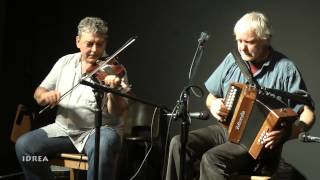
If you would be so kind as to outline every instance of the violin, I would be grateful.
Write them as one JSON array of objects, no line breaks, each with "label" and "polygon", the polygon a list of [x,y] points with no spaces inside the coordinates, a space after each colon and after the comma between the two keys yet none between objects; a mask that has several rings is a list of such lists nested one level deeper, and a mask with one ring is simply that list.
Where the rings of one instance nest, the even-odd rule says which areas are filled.
[{"label": "violin", "polygon": [[[118,54],[122,51],[132,43],[136,40],[136,36],[131,38],[124,44],[124,45],[113,54],[107,58],[103,58],[106,60],[102,64],[109,64],[109,70],[110,68],[114,74],[120,77],[123,77],[125,74],[125,70],[123,66],[121,64],[119,67],[118,65],[111,62],[115,62],[114,58],[115,58],[117,54]],[[81,79],[83,80],[88,77],[92,77],[92,75],[97,74],[99,76],[103,77],[105,78],[100,78],[101,80],[103,79],[103,81],[108,74],[109,76],[107,69],[102,70],[104,68],[100,68],[99,63],[97,63],[95,69],[94,66],[86,71],[87,75]],[[131,86],[127,84],[124,81],[123,83],[123,78],[121,78],[122,80],[121,82],[122,90],[123,91],[127,93],[128,92],[131,90]],[[68,94],[75,88],[80,85],[81,80],[79,82],[61,96],[57,103],[58,103]],[[40,111],[39,110],[39,114],[40,114],[50,107],[50,105],[48,105]],[[101,73],[100,75],[96,73],[99,71],[101,71]],[[108,66],[104,66],[106,67],[108,67]]]},{"label": "violin", "polygon": [[[125,69],[123,65],[119,63],[116,59],[112,59],[104,65],[103,64],[106,62],[102,60],[99,60],[93,65],[89,67],[86,71],[86,73],[90,74],[91,73],[94,71],[97,71],[92,75],[100,81],[104,81],[105,77],[109,75],[115,75],[121,78],[125,75]],[[100,68],[97,70],[95,69]],[[102,66],[103,65],[103,67],[99,67]]]}]

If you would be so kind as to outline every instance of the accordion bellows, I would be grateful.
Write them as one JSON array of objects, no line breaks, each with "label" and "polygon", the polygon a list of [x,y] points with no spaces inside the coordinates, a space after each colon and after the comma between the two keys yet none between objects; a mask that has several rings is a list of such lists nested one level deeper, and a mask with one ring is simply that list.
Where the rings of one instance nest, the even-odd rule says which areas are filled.
[{"label": "accordion bellows", "polygon": [[266,137],[266,133],[281,128],[285,128],[291,126],[298,116],[291,108],[286,107],[286,105],[275,98],[271,96],[268,96],[262,93],[256,88],[247,84],[237,83],[232,83],[229,88],[224,101],[229,112],[223,124],[229,127],[228,131],[229,137],[229,141],[240,144],[245,145],[248,149],[249,154],[255,159],[258,159],[261,154],[264,150],[264,140]]}]

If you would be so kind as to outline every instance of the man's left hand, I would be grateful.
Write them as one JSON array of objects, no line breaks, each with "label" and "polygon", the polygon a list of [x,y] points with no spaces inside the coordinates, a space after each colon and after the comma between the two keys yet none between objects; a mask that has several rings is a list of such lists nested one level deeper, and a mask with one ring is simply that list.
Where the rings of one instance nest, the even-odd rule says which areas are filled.
[{"label": "man's left hand", "polygon": [[105,84],[111,87],[111,88],[115,88],[120,86],[121,82],[121,80],[118,76],[114,75],[107,75],[104,80]]},{"label": "man's left hand", "polygon": [[283,143],[287,136],[287,132],[285,128],[283,128],[281,129],[272,131],[267,133],[266,136],[265,141],[264,139],[265,143],[265,148],[273,149],[274,148]]}]

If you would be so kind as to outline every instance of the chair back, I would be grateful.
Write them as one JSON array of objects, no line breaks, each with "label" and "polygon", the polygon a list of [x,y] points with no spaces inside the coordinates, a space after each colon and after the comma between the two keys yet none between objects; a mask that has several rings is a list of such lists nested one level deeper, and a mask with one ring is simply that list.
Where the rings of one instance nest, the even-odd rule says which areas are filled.
[{"label": "chair back", "polygon": [[11,133],[10,139],[14,144],[20,136],[31,130],[31,125],[32,115],[25,105],[19,104],[17,108],[17,109],[13,125]]},{"label": "chair back", "polygon": [[150,137],[150,132],[152,127],[152,137],[156,139],[159,135],[160,117],[160,109],[149,105],[138,102],[136,102],[136,101],[129,104],[129,109],[127,114],[124,118],[125,124],[126,122],[126,127],[125,134],[128,136],[139,136]]}]

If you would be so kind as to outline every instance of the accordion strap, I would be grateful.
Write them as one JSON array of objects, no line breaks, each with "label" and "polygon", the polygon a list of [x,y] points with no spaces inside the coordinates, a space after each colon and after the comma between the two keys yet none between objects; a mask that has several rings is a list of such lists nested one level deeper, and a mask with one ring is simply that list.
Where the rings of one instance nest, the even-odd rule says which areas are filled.
[{"label": "accordion strap", "polygon": [[268,94],[274,94],[274,95],[287,98],[303,104],[309,105],[311,107],[315,107],[310,99],[310,97],[306,97],[298,94],[294,94],[275,89],[265,88],[260,86],[256,80],[257,79],[254,79],[252,74],[249,69],[247,65],[241,57],[239,53],[236,49],[232,49],[232,51],[231,52],[234,57],[237,64],[243,74],[250,84],[251,85],[253,85],[261,91]]},{"label": "accordion strap", "polygon": [[238,51],[234,49],[233,48],[231,52],[234,57],[237,64],[240,69],[240,70],[243,74],[250,84],[251,85],[253,85],[257,87],[260,87],[257,81],[254,79],[252,74],[248,68],[248,66],[246,65],[244,61],[241,57]]}]

